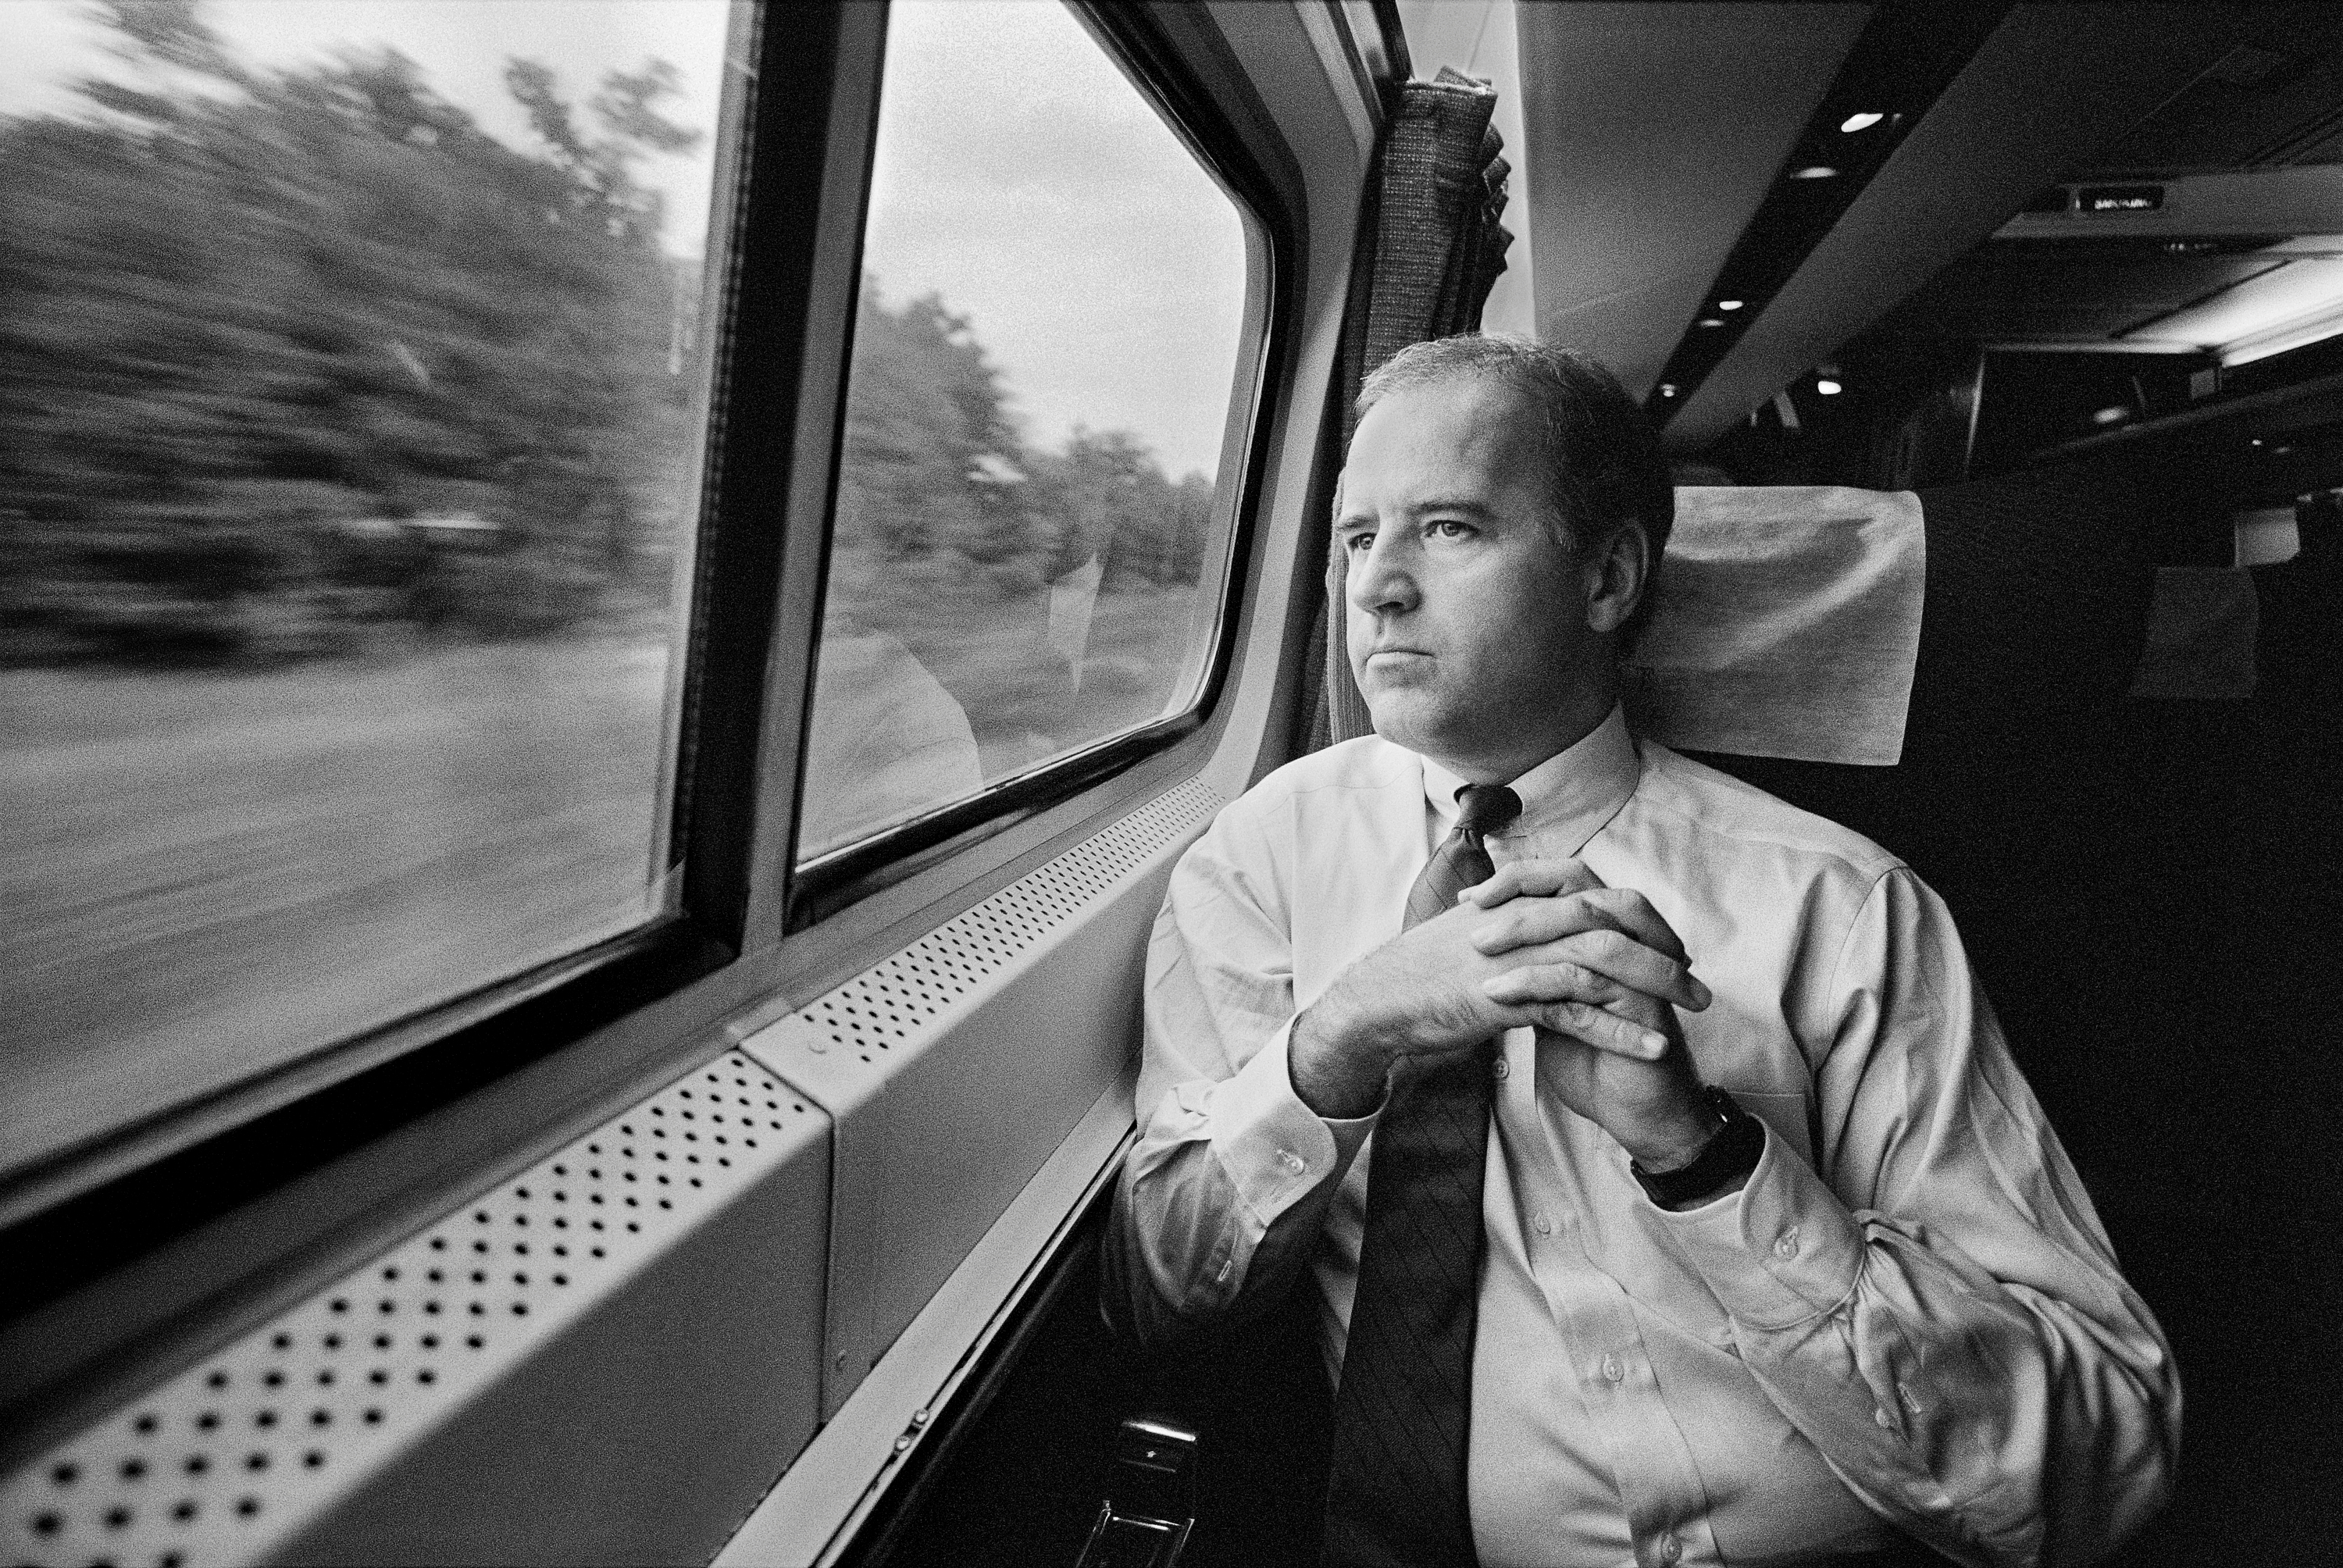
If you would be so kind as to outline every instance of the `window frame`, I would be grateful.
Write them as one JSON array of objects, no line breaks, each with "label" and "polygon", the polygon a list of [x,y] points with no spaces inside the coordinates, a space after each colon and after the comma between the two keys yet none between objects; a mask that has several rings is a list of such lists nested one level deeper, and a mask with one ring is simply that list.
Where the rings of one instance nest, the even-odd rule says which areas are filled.
[{"label": "window frame", "polygon": [[[797,479],[799,413],[842,345],[834,269],[834,209],[867,190],[883,11],[854,5],[801,12],[767,2],[736,8],[729,23],[715,217],[729,220],[705,317],[714,353],[709,375],[686,661],[665,837],[682,869],[677,909],[644,923],[0,1174],[0,1412],[36,1411],[89,1362],[223,1294],[258,1253],[305,1254],[357,1217],[383,1211],[379,1195],[340,1191],[322,1214],[290,1215],[286,1194],[374,1148],[403,1145],[405,1130],[538,1071],[615,1021],[652,1010],[670,1043],[704,1032],[773,979],[738,963],[753,944],[754,869],[773,814],[759,760],[762,737],[792,725],[790,668],[779,495]],[[674,1043],[552,1074],[576,1081],[560,1103],[599,1103],[678,1065]],[[188,1244],[257,1211],[270,1213],[224,1263]]]},{"label": "window frame", "polygon": [[62,1430],[94,1401],[130,1397],[199,1342],[216,1342],[300,1295],[316,1278],[380,1248],[866,964],[880,947],[941,922],[1201,764],[1218,740],[1256,606],[1246,599],[1298,314],[1307,216],[1300,168],[1242,81],[1201,84],[1198,61],[1234,58],[1209,14],[1074,3],[1068,5],[1239,204],[1250,253],[1244,335],[1223,449],[1222,602],[1204,680],[1192,709],[1005,781],[972,824],[921,819],[918,835],[890,836],[888,863],[833,885],[825,902],[788,877],[830,511],[883,61],[884,6],[755,9],[727,58],[744,116],[729,174],[732,224],[705,320],[717,355],[708,393],[707,445],[669,829],[684,864],[679,910],[0,1180],[0,1245],[15,1264],[0,1282],[0,1404],[14,1448]]},{"label": "window frame", "polygon": [[[1224,423],[1212,535],[1199,572],[1199,594],[1217,580],[1219,594],[1201,676],[1186,706],[1172,714],[1122,729],[889,826],[799,861],[793,820],[789,841],[783,929],[797,933],[1148,759],[1209,725],[1235,663],[1254,524],[1271,370],[1282,353],[1282,292],[1296,275],[1290,235],[1300,230],[1300,214],[1278,222],[1285,202],[1237,130],[1190,76],[1151,7],[1118,6],[1097,0],[1061,0],[1067,10],[1229,199],[1238,216],[1248,257],[1239,347]],[[830,482],[821,518],[816,586],[825,592],[845,422],[847,378],[841,372],[833,416]],[[799,794],[812,714],[809,687],[801,711],[792,797]],[[808,670],[820,647],[820,603],[816,599]],[[853,263],[860,276],[864,225],[857,223]]]}]

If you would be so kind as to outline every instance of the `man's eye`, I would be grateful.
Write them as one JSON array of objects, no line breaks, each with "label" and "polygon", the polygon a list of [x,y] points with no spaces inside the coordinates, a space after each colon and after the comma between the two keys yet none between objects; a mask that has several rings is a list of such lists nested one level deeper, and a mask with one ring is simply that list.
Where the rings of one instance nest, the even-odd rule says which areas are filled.
[{"label": "man's eye", "polygon": [[1474,531],[1469,524],[1453,519],[1437,519],[1427,524],[1427,532],[1438,537],[1449,538],[1460,538],[1468,537]]},{"label": "man's eye", "polygon": [[1367,531],[1357,531],[1343,536],[1342,546],[1347,552],[1354,555],[1363,553],[1373,544],[1374,534]]}]

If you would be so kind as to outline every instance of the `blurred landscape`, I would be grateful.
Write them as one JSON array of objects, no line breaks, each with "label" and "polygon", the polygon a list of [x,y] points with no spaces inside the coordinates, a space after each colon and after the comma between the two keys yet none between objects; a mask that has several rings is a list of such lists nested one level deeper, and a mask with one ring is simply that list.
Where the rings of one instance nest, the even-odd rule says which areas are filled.
[{"label": "blurred landscape", "polygon": [[[1184,697],[1189,661],[1202,649],[1192,610],[1202,563],[1216,520],[1213,481],[1199,473],[1172,481],[1145,446],[1130,434],[1075,428],[1061,451],[1028,446],[1020,437],[1001,377],[967,323],[931,294],[890,310],[868,285],[859,308],[823,634],[826,647],[872,633],[898,640],[965,715],[985,781],[1155,716]],[[800,850],[809,854],[960,791],[940,783],[910,794],[819,789],[814,782]],[[851,702],[865,710],[860,721],[887,728],[892,694],[880,689],[834,687],[816,701]],[[824,728],[817,718],[813,769],[820,774]]]},{"label": "blurred landscape", "polygon": [[[536,135],[528,151],[489,136],[397,50],[375,44],[299,67],[256,68],[207,28],[199,0],[99,0],[116,71],[79,82],[72,111],[0,116],[0,1141],[12,1165],[629,927],[667,906],[664,702],[697,506],[707,372],[699,253],[724,236],[669,236],[652,160],[716,160],[706,132],[664,116],[679,78],[655,58],[576,95],[542,64],[509,59],[503,82]],[[859,315],[802,852],[812,853],[1178,705],[1199,667],[1198,578],[1216,517],[1210,477],[1171,478],[1135,436],[1080,428],[1056,447],[1029,443],[983,344],[934,293],[890,307],[869,283]]]},{"label": "blurred landscape", "polygon": [[332,64],[277,73],[246,67],[206,28],[196,5],[110,0],[104,9],[130,79],[83,81],[85,113],[0,120],[0,659],[17,666],[96,660],[176,668],[261,664],[356,651],[390,637],[451,640],[550,633],[630,613],[662,616],[695,450],[690,347],[700,270],[659,246],[663,200],[636,176],[644,159],[697,150],[705,137],[659,115],[674,74],[659,61],[609,75],[581,106],[539,65],[516,59],[505,77],[544,145],[530,156],[485,135],[393,48],[351,51]]},{"label": "blurred landscape", "polygon": [[113,670],[0,672],[8,739],[0,797],[0,1026],[7,1036],[5,1143],[12,1161],[40,1154],[96,1121],[126,1121],[638,923],[651,904],[645,879],[667,658],[662,648],[583,638],[171,679]]},{"label": "blurred landscape", "polygon": [[660,116],[677,77],[659,60],[608,74],[578,103],[542,65],[510,59],[503,80],[538,142],[526,153],[486,135],[397,50],[376,44],[294,69],[259,70],[223,44],[194,0],[108,0],[95,7],[111,66],[77,85],[72,111],[0,118],[0,1033],[7,1040],[5,1143],[14,1163],[641,921],[664,901],[654,865],[671,586],[698,464],[698,263],[662,246],[663,197],[638,176],[649,159],[709,156],[705,135]]}]

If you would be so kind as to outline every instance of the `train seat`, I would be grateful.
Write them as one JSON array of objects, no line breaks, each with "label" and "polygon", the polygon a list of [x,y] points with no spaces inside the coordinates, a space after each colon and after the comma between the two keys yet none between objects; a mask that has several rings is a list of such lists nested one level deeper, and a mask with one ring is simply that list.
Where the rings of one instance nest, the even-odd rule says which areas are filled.
[{"label": "train seat", "polygon": [[2331,504],[2303,508],[2300,557],[2249,569],[2258,612],[2250,667],[2239,679],[2235,640],[2199,678],[2179,683],[2148,643],[2159,571],[2229,568],[2231,496],[2221,467],[2131,457],[2125,462],[2035,469],[1917,491],[1926,538],[1926,588],[1901,755],[1890,767],[1695,750],[1703,760],[1864,832],[1904,858],[1947,899],[2015,1054],[2059,1131],[2127,1269],[2172,1339],[2188,1392],[2189,1462],[2175,1505],[2119,1561],[2136,1565],[2202,1560],[2185,1533],[2217,1497],[2286,1493],[2309,1481],[2315,1415],[2338,1387],[2338,1367],[2240,1342],[2239,1302],[2251,1302],[2256,1343],[2282,1347],[2321,1343],[2336,1294],[2304,1276],[2303,1237],[2331,1233],[2339,1213],[2321,1129],[2338,1113],[2328,1050],[2343,1025],[2343,951],[2317,934],[2343,927],[2343,840],[2330,807],[2343,783],[2343,691],[2334,642],[2343,530]]},{"label": "train seat", "polygon": [[1926,539],[1926,583],[1899,755],[1888,765],[1860,766],[1745,747],[1684,747],[1701,759],[1866,835],[1906,859],[1947,900],[2018,1058],[2061,1129],[2101,1126],[2100,1117],[2061,1113],[2097,1108],[2127,1049],[2113,1049],[2111,1030],[2129,1036],[2139,1004],[2111,981],[2107,953],[2167,943],[2141,911],[2169,905],[2173,823],[2156,789],[2143,789],[2129,733],[2138,722],[2130,692],[2147,640],[2158,558],[2201,520],[2202,503],[2165,476],[2136,467],[2072,465],[1924,488],[1916,493]]},{"label": "train seat", "polygon": [[1916,496],[1837,487],[1679,487],[1675,515],[1649,619],[1625,664],[1625,698],[1637,732],[1682,750],[1728,752],[1854,764],[1893,765],[1900,755],[1916,655],[1926,568],[1923,509]]},{"label": "train seat", "polygon": [[[1988,981],[2022,973],[2055,992],[2073,977],[2038,973],[2043,931],[2100,902],[2081,874],[2107,830],[2096,819],[2118,796],[2092,759],[2109,712],[2128,688],[2145,639],[2154,573],[2147,515],[2161,493],[2115,472],[2075,469],[1896,494],[1827,487],[1684,487],[1651,626],[1631,672],[1631,699],[1646,728],[1697,758],[1878,839],[1948,891]],[[1314,1347],[1314,1313],[1295,1299],[1242,1330],[1150,1361],[1138,1374],[1144,1405],[1175,1411],[1202,1429],[1202,1510],[1183,1564],[1312,1560],[1331,1402]]]}]

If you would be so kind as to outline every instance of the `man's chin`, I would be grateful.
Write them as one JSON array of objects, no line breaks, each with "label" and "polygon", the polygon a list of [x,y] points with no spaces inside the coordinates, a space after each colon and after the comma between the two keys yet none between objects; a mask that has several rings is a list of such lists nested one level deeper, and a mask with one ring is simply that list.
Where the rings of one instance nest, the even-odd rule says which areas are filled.
[{"label": "man's chin", "polygon": [[1423,693],[1402,688],[1367,694],[1366,699],[1376,734],[1393,743],[1421,753],[1438,749],[1435,744],[1443,729],[1436,704],[1425,701]]}]

